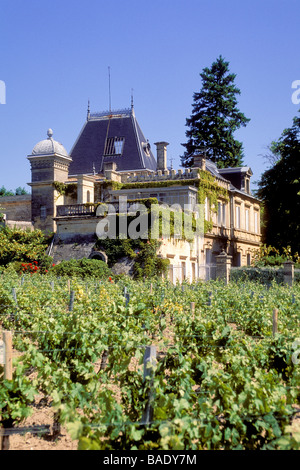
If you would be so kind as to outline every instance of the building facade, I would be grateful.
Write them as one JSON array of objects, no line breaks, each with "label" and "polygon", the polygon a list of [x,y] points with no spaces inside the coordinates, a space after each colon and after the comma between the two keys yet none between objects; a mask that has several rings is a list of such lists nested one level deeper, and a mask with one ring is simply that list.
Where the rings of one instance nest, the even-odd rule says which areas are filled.
[{"label": "building facade", "polygon": [[230,256],[233,266],[249,265],[261,243],[260,226],[260,203],[250,192],[251,169],[247,167],[219,169],[202,154],[195,154],[192,168],[175,170],[167,166],[167,142],[156,142],[156,158],[138,123],[132,105],[131,109],[97,113],[88,112],[86,120],[69,155],[62,144],[53,139],[53,132],[49,128],[47,138],[37,143],[28,157],[31,167],[31,221],[34,228],[55,233],[54,254],[56,245],[65,245],[75,242],[85,244],[92,252],[97,234],[96,226],[101,219],[97,210],[102,203],[110,204],[117,208],[119,199],[128,200],[129,208],[132,201],[156,200],[161,205],[183,208],[193,213],[199,205],[203,208],[204,220],[203,232],[188,240],[177,236],[162,237],[159,255],[170,260],[169,278],[174,281],[214,278],[216,258],[222,251]]}]

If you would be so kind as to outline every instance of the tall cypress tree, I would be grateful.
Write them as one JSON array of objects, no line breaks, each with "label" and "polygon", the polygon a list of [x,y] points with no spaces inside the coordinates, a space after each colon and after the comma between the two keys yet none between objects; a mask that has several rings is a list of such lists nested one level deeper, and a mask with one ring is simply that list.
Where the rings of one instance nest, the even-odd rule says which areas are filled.
[{"label": "tall cypress tree", "polygon": [[186,149],[181,159],[182,166],[187,167],[192,166],[193,162],[193,155],[198,148],[205,149],[207,157],[216,163],[219,168],[235,166],[241,166],[243,162],[243,144],[234,138],[234,132],[242,126],[245,127],[250,120],[243,115],[237,108],[237,100],[236,96],[240,94],[240,90],[236,87],[234,82],[236,75],[229,72],[229,62],[226,62],[222,56],[218,56],[220,57],[212,64],[211,68],[204,68],[200,76],[202,80],[202,90],[193,94],[192,116],[186,120],[187,132],[186,130],[187,143],[182,144]]}]

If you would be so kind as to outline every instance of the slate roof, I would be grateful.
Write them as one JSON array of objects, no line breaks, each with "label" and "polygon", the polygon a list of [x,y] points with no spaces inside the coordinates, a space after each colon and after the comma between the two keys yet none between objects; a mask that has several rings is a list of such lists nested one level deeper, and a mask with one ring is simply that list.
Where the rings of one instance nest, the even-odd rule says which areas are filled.
[{"label": "slate roof", "polygon": [[[156,161],[144,135],[136,119],[133,108],[116,111],[88,114],[87,120],[82,129],[70,153],[72,160],[69,170],[69,175],[88,174],[93,173],[93,167],[97,174],[103,172],[103,163],[108,162],[116,162],[118,171],[150,170],[156,171]],[[114,138],[116,137],[124,139],[124,143],[122,155],[114,155],[104,156],[106,139]]]},{"label": "slate roof", "polygon": [[214,176],[224,181],[224,182],[228,182],[228,180],[224,178],[217,167],[217,166],[215,163],[208,159],[206,159],[206,170],[208,171]]}]

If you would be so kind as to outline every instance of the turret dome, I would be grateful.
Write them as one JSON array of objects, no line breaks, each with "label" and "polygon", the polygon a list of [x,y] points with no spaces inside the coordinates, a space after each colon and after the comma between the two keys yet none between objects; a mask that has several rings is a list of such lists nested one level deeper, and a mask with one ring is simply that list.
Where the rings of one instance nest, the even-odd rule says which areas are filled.
[{"label": "turret dome", "polygon": [[41,141],[36,144],[32,151],[32,155],[38,156],[41,155],[51,155],[55,154],[67,157],[69,157],[68,153],[62,144],[53,139],[53,133],[52,129],[48,129],[47,133],[48,137],[47,139]]}]

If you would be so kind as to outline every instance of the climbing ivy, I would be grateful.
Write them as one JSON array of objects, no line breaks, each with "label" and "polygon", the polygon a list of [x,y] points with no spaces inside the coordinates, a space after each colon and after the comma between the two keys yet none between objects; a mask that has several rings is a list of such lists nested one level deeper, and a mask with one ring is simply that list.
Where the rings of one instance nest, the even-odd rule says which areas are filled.
[{"label": "climbing ivy", "polygon": [[77,183],[69,183],[67,184],[62,182],[54,181],[52,184],[55,189],[59,194],[60,196],[64,195],[69,196],[67,195],[72,195],[77,194]]},{"label": "climbing ivy", "polygon": [[162,241],[156,240],[130,239],[129,238],[123,239],[119,238],[115,239],[108,239],[100,240],[96,243],[97,248],[103,249],[108,257],[108,265],[112,266],[122,258],[127,257],[132,260],[134,260],[133,271],[133,277],[136,279],[141,279],[145,277],[149,278],[166,274],[170,262],[169,259],[163,259],[157,255],[157,251]]},{"label": "climbing ivy", "polygon": [[[228,201],[229,199],[228,190],[220,185],[216,179],[212,174],[207,171],[203,170],[199,170],[200,179],[198,181],[198,204],[205,204],[206,197],[209,203],[210,209],[215,213],[217,213],[218,207],[218,199],[221,197]],[[211,231],[213,227],[213,221],[204,220],[204,229],[205,233]]]},{"label": "climbing ivy", "polygon": [[[140,182],[122,183],[114,181],[103,181],[101,184],[103,189],[119,190],[123,189],[127,190],[131,189],[154,188],[162,188],[174,186],[195,186],[198,190],[198,204],[204,204],[207,197],[211,210],[216,213],[218,208],[218,200],[221,196],[224,200],[229,200],[228,190],[220,185],[216,178],[208,171],[199,169],[197,178],[193,178],[180,180],[170,180],[154,181]],[[213,227],[213,221],[204,220],[204,232],[206,233],[211,231]],[[172,225],[171,230],[175,227],[171,220]],[[195,220],[192,224],[195,225]]]},{"label": "climbing ivy", "polygon": [[104,190],[108,188],[112,190],[131,189],[154,188],[161,188],[173,186],[183,186],[196,185],[199,180],[196,178],[190,178],[192,179],[176,180],[172,180],[152,181],[140,182],[122,183],[114,181],[104,181],[101,183]]},{"label": "climbing ivy", "polygon": [[216,178],[207,171],[199,170],[200,179],[198,185],[198,202],[203,205],[207,196],[210,203],[210,207],[211,207],[213,211],[217,211],[218,202],[218,198],[222,197],[226,200],[229,200],[228,189],[224,188],[217,182]]}]

